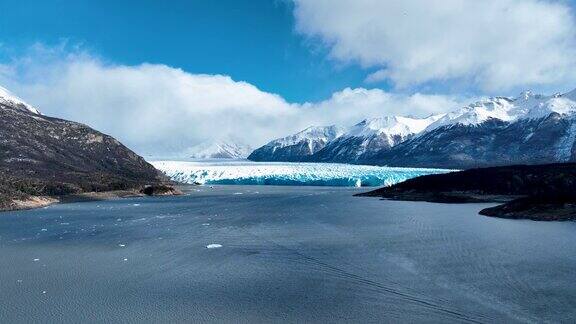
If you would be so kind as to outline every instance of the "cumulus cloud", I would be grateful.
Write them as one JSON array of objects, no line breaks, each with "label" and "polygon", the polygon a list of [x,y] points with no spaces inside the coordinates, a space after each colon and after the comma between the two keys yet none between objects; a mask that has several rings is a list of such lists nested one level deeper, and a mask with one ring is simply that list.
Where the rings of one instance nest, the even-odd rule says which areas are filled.
[{"label": "cumulus cloud", "polygon": [[363,66],[378,69],[367,77],[368,82],[391,80],[399,88],[416,86],[431,82],[466,82],[488,92],[511,90],[526,87],[536,87],[547,90],[552,87],[571,88],[565,84],[576,82],[576,22],[571,8],[564,1],[522,0],[327,0],[293,0],[297,31],[314,39],[319,39],[329,47],[331,57],[341,61],[358,63]]},{"label": "cumulus cloud", "polygon": [[117,138],[141,154],[148,156],[166,156],[179,153],[204,141],[225,138],[258,146],[274,138],[287,135],[311,125],[327,125],[331,124],[350,125],[368,117],[376,117],[395,114],[424,116],[436,112],[449,110],[461,105],[462,101],[455,97],[418,94],[408,95],[395,94],[378,89],[343,89],[324,101],[315,103],[289,103],[279,95],[265,92],[248,83],[234,80],[230,76],[218,75],[192,74],[179,69],[159,64],[146,64],[130,66],[107,63],[95,56],[79,51],[68,52],[62,49],[46,48],[39,46],[26,55],[0,65],[0,83],[40,109],[44,114],[82,122]]}]

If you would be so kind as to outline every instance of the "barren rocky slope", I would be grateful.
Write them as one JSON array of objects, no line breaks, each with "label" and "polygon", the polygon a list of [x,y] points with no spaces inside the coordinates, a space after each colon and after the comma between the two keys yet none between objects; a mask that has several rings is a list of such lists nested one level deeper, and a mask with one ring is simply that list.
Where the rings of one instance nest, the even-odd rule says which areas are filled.
[{"label": "barren rocky slope", "polygon": [[117,190],[130,190],[139,191],[146,185],[157,185],[167,182],[166,178],[149,163],[113,138],[94,130],[83,124],[45,116],[39,113],[28,104],[15,100],[0,100],[0,210],[31,207],[40,204],[49,203],[51,198],[31,198],[35,197],[52,197],[89,192],[99,192]]}]

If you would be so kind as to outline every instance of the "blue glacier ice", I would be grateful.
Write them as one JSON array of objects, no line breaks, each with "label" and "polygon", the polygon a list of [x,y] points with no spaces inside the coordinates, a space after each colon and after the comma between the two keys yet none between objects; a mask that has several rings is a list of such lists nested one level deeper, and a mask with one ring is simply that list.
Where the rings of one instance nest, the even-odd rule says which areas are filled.
[{"label": "blue glacier ice", "polygon": [[449,172],[453,170],[420,168],[402,168],[328,163],[296,163],[274,162],[248,162],[244,161],[222,162],[213,161],[207,162],[156,161],[151,163],[175,181],[183,183],[252,185],[292,185],[361,187],[368,186],[388,186],[417,176]]}]

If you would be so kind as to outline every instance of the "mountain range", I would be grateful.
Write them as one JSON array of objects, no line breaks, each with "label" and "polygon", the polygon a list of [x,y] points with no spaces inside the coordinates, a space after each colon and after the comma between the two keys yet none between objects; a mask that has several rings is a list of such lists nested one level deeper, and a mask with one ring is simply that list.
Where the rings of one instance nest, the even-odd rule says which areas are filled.
[{"label": "mountain range", "polygon": [[575,141],[576,135],[576,90],[567,93],[545,96],[526,91],[515,98],[499,97],[484,99],[449,113],[420,118],[393,116],[365,120],[349,128],[335,126],[310,128],[294,135],[273,141],[254,151],[248,158],[255,161],[286,161],[331,162],[417,167],[465,168],[514,164],[531,164],[576,161]]}]

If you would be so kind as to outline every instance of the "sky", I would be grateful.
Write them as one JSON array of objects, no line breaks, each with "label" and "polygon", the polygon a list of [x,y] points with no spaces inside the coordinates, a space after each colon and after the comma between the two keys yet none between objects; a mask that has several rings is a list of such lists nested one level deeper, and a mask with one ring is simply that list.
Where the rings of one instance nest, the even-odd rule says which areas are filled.
[{"label": "sky", "polygon": [[455,109],[481,97],[499,95],[513,96],[526,88],[548,94],[576,89],[576,21],[573,1],[531,0],[302,0],[139,1],[1,0],[0,7],[3,17],[0,21],[0,84],[49,115],[83,122],[115,137],[146,157],[182,152],[204,141],[223,139],[257,146],[312,125],[351,125],[364,119],[392,115],[426,116]]}]

